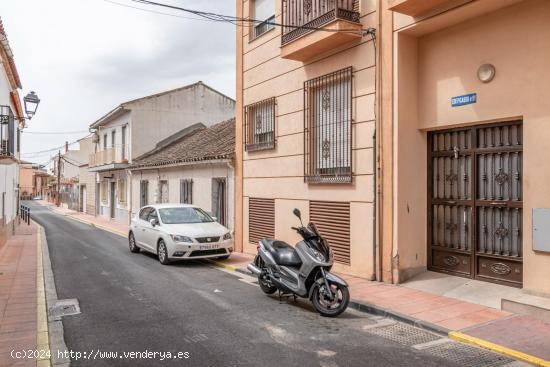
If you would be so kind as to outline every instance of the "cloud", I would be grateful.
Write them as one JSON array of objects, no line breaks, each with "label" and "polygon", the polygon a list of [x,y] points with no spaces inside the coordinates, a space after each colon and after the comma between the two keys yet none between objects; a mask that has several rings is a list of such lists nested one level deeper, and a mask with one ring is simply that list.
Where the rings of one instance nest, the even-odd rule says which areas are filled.
[{"label": "cloud", "polygon": [[[29,131],[65,131],[86,130],[88,125],[120,103],[128,100],[178,87],[201,80],[231,97],[235,96],[235,26],[228,24],[185,19],[178,16],[192,17],[184,13],[145,6],[126,0],[54,0],[50,1],[34,0],[23,1],[3,0],[0,9],[24,87],[23,95],[35,89],[42,101],[35,117],[30,123]],[[82,136],[66,135],[23,135],[22,148],[24,153],[38,151],[62,145],[65,140],[75,140]],[[232,15],[235,13],[234,2],[225,0],[194,1],[188,0],[162,0],[179,6]],[[116,5],[112,1],[156,11],[167,12],[178,17],[161,15]],[[48,154],[32,158],[36,161],[48,159]]]}]

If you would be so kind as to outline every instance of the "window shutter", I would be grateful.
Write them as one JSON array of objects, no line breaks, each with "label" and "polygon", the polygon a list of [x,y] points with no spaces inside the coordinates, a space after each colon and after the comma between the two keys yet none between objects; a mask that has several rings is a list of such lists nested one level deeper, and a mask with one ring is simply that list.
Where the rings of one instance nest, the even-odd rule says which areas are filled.
[{"label": "window shutter", "polygon": [[310,213],[310,219],[317,227],[322,236],[327,239],[330,246],[333,251],[335,261],[343,264],[350,265],[350,202],[315,201],[310,201],[309,205]]},{"label": "window shutter", "polygon": [[273,238],[275,229],[275,199],[255,198],[249,198],[249,243],[256,243],[265,238]]}]

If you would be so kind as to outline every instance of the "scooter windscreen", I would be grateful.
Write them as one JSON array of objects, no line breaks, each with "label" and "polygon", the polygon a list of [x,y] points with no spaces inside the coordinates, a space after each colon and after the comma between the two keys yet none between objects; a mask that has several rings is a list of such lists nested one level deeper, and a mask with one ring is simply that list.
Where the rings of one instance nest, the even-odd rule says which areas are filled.
[{"label": "scooter windscreen", "polygon": [[311,242],[315,245],[317,251],[321,252],[328,260],[330,257],[330,251],[328,243],[328,241],[322,237],[316,226],[312,221],[308,225],[308,229],[313,232],[316,236]]}]

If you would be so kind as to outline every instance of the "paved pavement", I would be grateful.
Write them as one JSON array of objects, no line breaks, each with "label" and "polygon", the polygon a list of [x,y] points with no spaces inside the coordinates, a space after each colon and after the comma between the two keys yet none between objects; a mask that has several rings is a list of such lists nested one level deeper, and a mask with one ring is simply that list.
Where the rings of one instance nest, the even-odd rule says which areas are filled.
[{"label": "paved pavement", "polygon": [[[212,267],[200,262],[182,263],[163,267],[152,254],[130,254],[125,240],[121,237],[69,219],[37,205],[33,205],[33,218],[45,228],[59,299],[78,298],[82,314],[63,317],[66,344],[70,351],[82,353],[80,360],[73,358],[72,365],[113,366],[187,365],[194,366],[430,366],[448,366],[505,365],[513,362],[495,354],[446,339],[431,333],[387,319],[350,310],[337,319],[322,318],[314,312],[307,302],[287,300],[281,302],[275,297],[268,297],[262,293],[252,277]],[[119,358],[121,352],[146,352],[190,353],[188,359],[153,360],[144,358],[128,359]],[[97,351],[119,353],[115,359],[101,358]]]}]

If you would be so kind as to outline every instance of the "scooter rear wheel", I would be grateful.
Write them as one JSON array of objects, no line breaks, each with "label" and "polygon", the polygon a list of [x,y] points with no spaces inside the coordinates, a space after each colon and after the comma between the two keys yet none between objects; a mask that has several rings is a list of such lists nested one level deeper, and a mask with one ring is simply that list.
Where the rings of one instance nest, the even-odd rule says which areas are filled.
[{"label": "scooter rear wheel", "polygon": [[259,276],[258,277],[258,282],[261,289],[264,293],[268,294],[272,294],[276,292],[277,290],[277,288],[275,286],[271,285],[272,284],[263,278],[265,277],[261,275]]},{"label": "scooter rear wheel", "polygon": [[312,302],[314,307],[321,316],[328,317],[336,317],[346,310],[349,303],[349,291],[347,287],[336,283],[331,283],[330,285],[332,293],[335,297],[331,300],[324,290],[325,285],[316,286],[312,294]]}]

